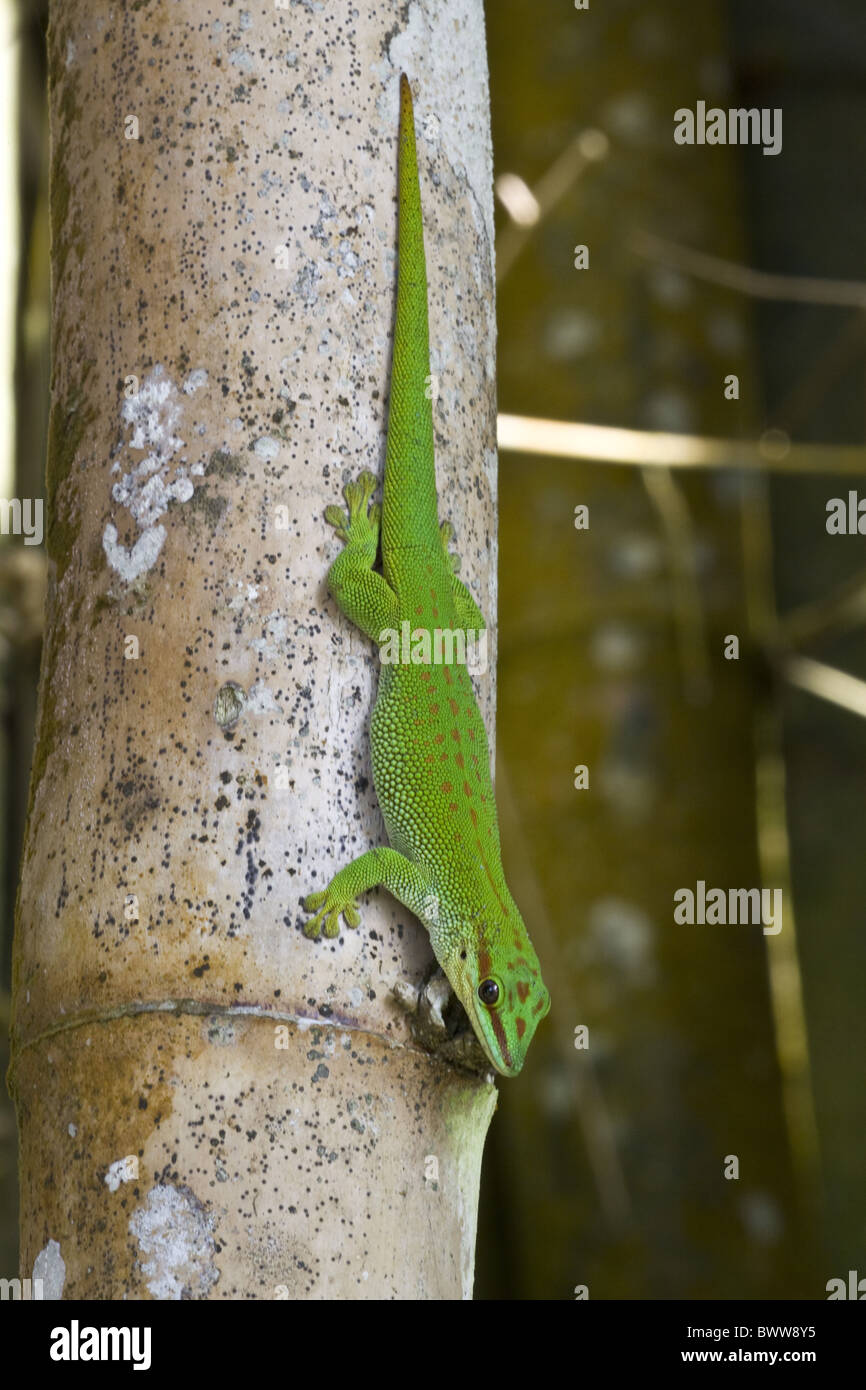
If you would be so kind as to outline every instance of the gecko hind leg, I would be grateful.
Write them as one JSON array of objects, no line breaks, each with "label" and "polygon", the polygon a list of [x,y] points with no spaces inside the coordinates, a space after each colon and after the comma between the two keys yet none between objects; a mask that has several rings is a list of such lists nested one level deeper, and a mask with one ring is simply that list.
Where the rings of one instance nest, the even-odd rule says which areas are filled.
[{"label": "gecko hind leg", "polygon": [[371,472],[364,471],[357,480],[346,484],[343,491],[349,514],[333,504],[325,508],[324,517],[344,542],[344,548],[331,565],[328,575],[329,590],[343,613],[366,635],[378,643],[384,629],[397,629],[399,625],[397,598],[383,576],[374,570],[379,541],[381,506],[377,504],[369,505],[378,480]]},{"label": "gecko hind leg", "polygon": [[456,532],[451,522],[443,521],[439,527],[440,538],[447,562],[452,572],[451,581],[453,598],[458,625],[465,630],[481,632],[486,629],[485,619],[468,588],[458,577],[461,561],[460,556],[450,552],[449,547]]}]

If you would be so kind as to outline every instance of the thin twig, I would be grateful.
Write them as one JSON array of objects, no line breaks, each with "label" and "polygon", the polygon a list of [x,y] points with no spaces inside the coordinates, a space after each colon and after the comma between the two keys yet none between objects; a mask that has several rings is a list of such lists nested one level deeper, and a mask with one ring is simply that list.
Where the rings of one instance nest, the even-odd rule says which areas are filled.
[{"label": "thin twig", "polygon": [[788,683],[866,719],[866,682],[813,659],[797,655],[789,658],[783,663],[782,672]]},{"label": "thin twig", "polygon": [[716,438],[670,432],[646,431],[594,424],[500,414],[496,425],[500,450],[644,467],[728,469],[738,470],[853,475],[866,475],[866,445],[793,445],[781,431],[769,431],[756,441]]},{"label": "thin twig", "polygon": [[630,237],[631,250],[642,257],[678,270],[701,280],[723,286],[754,298],[769,300],[840,306],[866,309],[866,283],[786,275],[762,271],[701,252],[664,239],[644,230],[635,230]]},{"label": "thin twig", "polygon": [[697,570],[697,548],[694,524],[683,492],[670,469],[642,469],[641,474],[645,488],[658,513],[667,538],[672,578],[676,632],[686,698],[696,703],[709,698],[711,685],[705,623]]},{"label": "thin twig", "polygon": [[857,626],[866,621],[866,571],[861,571],[841,585],[829,595],[798,607],[780,618],[778,632],[783,647],[798,649],[828,633],[843,631]]},{"label": "thin twig", "polygon": [[607,138],[600,131],[585,129],[578,133],[531,189],[531,193],[538,208],[538,217],[529,225],[521,225],[511,222],[503,228],[497,239],[496,252],[496,277],[498,284],[507,275],[527,243],[541,223],[580,177],[588,166],[605,158],[608,149]]},{"label": "thin twig", "polygon": [[[783,1107],[801,1203],[806,1211],[812,1210],[820,1189],[820,1148],[814,1101],[809,1044],[797,939],[786,806],[786,778],[780,706],[774,697],[758,692],[754,700],[753,731],[755,754],[755,810],[759,861],[762,885],[781,890],[784,907],[784,930],[765,937],[776,1050],[781,1078]],[[772,569],[772,541],[767,480],[762,478],[740,502],[745,594],[750,637],[755,645],[768,651],[778,650],[778,631]]]}]

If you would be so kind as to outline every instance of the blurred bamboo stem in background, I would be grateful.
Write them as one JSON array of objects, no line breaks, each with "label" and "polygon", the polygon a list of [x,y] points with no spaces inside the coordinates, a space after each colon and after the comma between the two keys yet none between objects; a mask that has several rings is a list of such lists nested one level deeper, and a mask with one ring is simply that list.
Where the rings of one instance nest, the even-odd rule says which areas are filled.
[{"label": "blurred bamboo stem in background", "polygon": [[551,978],[556,979],[556,1009],[550,1015],[556,1029],[557,1045],[563,1059],[563,1074],[568,1076],[574,1086],[577,1115],[602,1208],[611,1229],[622,1235],[631,1225],[632,1205],[609,1111],[588,1050],[580,1052],[581,1066],[569,1069],[564,1063],[574,1050],[573,1027],[581,1014],[568,986],[569,972],[561,961],[557,937],[546,908],[543,886],[535,871],[504,758],[497,748],[496,771],[496,794],[502,828],[509,841],[510,880],[519,897],[532,905],[532,931]]},{"label": "blurred bamboo stem in background", "polygon": [[[783,930],[765,937],[777,1058],[781,1074],[782,1100],[801,1206],[805,1213],[813,1209],[820,1192],[820,1154],[793,898],[786,802],[786,780],[781,713],[775,690],[756,692],[753,731],[755,751],[755,811],[758,853],[762,885],[781,891],[784,908]],[[741,501],[741,523],[745,595],[751,645],[765,652],[777,650],[778,630],[773,579],[773,539],[766,477],[761,477],[744,486]]]},{"label": "blurred bamboo stem in background", "polygon": [[[17,216],[6,215],[0,251],[0,489],[4,498],[15,494],[15,438],[14,357],[18,284],[18,268],[20,223]],[[0,121],[5,132],[15,131],[18,116],[19,84],[19,58],[16,7],[6,0],[0,6]],[[17,139],[5,138],[0,149],[0,196],[4,209],[17,209],[19,190],[19,151]]]},{"label": "blurred bamboo stem in background", "polygon": [[754,723],[756,758],[756,815],[758,852],[763,886],[780,889],[784,906],[784,930],[766,937],[771,998],[774,1019],[777,1055],[781,1073],[783,1102],[793,1161],[803,1207],[813,1206],[820,1189],[820,1161],[818,1129],[815,1113],[807,1029],[790,870],[790,850],[786,814],[786,770],[783,752],[781,720],[775,702],[766,699],[758,703]]},{"label": "blurred bamboo stem in background", "polygon": [[[770,429],[757,440],[731,440],[508,415],[498,416],[498,445],[501,450],[640,467],[647,492],[657,509],[669,543],[679,652],[687,691],[709,683],[703,620],[694,561],[694,534],[688,509],[671,471],[675,468],[713,468],[758,472],[757,486],[744,498],[741,511],[747,608],[752,639],[770,654],[780,651],[780,641],[795,642],[817,634],[826,626],[857,624],[866,614],[866,583],[860,578],[829,599],[807,606],[781,623],[776,614],[771,566],[772,534],[767,499],[766,472],[866,475],[866,447],[792,444],[786,430]],[[758,853],[763,885],[782,888],[786,930],[766,938],[777,1054],[792,1160],[804,1204],[819,1190],[820,1160],[791,882],[781,718],[776,701],[758,696],[754,721]],[[641,257],[755,298],[866,309],[866,283],[771,274],[702,253],[639,230],[631,236],[631,249]],[[533,215],[513,220],[501,237],[497,256],[499,281],[508,272],[536,226],[586,166],[577,137],[525,199]],[[781,669],[788,682],[866,717],[866,683],[814,661],[794,656]],[[861,335],[861,324],[847,327],[837,354],[844,359]]]},{"label": "blurred bamboo stem in background", "polygon": [[731,469],[745,471],[866,475],[866,446],[793,444],[782,430],[769,430],[757,440],[722,439],[670,432],[648,431],[584,423],[500,414],[496,425],[499,450],[645,467]]},{"label": "blurred bamboo stem in background", "polygon": [[[498,440],[500,449],[639,466],[673,545],[675,589],[687,580],[696,585],[693,556],[684,559],[685,550],[693,550],[690,519],[681,496],[663,482],[647,483],[652,476],[673,481],[670,468],[688,466],[760,470],[744,492],[741,507],[745,591],[751,643],[768,654],[778,653],[782,628],[776,616],[772,575],[772,534],[768,507],[766,469],[794,472],[866,473],[866,451],[863,447],[792,445],[782,431],[770,431],[755,443],[502,415],[498,418]],[[759,863],[763,886],[781,889],[785,908],[784,931],[765,937],[777,1056],[792,1162],[803,1207],[809,1208],[819,1190],[820,1160],[791,880],[781,719],[776,700],[757,694],[753,727],[756,768],[755,807]],[[866,715],[866,684],[800,657],[782,669],[793,683]],[[693,642],[700,600],[697,591],[685,607],[681,592],[675,605],[682,640]],[[661,470],[657,476],[647,470],[653,466]]]}]

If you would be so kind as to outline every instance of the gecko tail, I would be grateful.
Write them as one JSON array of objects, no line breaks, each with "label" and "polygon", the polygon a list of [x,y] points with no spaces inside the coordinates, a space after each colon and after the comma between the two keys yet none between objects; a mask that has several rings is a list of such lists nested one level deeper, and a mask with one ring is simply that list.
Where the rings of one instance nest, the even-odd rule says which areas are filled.
[{"label": "gecko tail", "polygon": [[426,543],[437,534],[438,522],[430,375],[427,282],[412,93],[406,73],[401,73],[398,175],[398,265],[396,311],[393,344],[382,522],[383,557],[404,547]]}]

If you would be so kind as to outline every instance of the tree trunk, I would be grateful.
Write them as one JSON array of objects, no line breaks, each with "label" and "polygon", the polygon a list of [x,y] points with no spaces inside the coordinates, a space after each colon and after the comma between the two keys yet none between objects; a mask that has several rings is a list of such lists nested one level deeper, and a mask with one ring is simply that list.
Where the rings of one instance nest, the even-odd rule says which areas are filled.
[{"label": "tree trunk", "polygon": [[[405,67],[416,93],[428,260],[440,495],[457,527],[467,581],[493,618],[495,493],[491,171],[482,0],[444,0],[400,30],[401,4],[348,18],[342,7],[211,7],[205,23],[196,7],[56,0],[49,41],[52,138],[53,379],[47,486],[50,585],[39,716],[17,923],[12,1077],[22,1134],[22,1268],[62,1298],[455,1297],[471,1293],[480,1155],[496,1091],[421,1051],[390,996],[398,980],[420,981],[432,957],[424,929],[383,893],[365,902],[362,929],[318,946],[302,936],[300,899],[364,846],[385,842],[369,769],[367,729],[376,676],[374,653],[327,599],[324,577],[337,545],[321,517],[348,478],[383,461],[395,279],[397,76]],[[493,686],[488,676],[481,702],[492,730]]]}]

